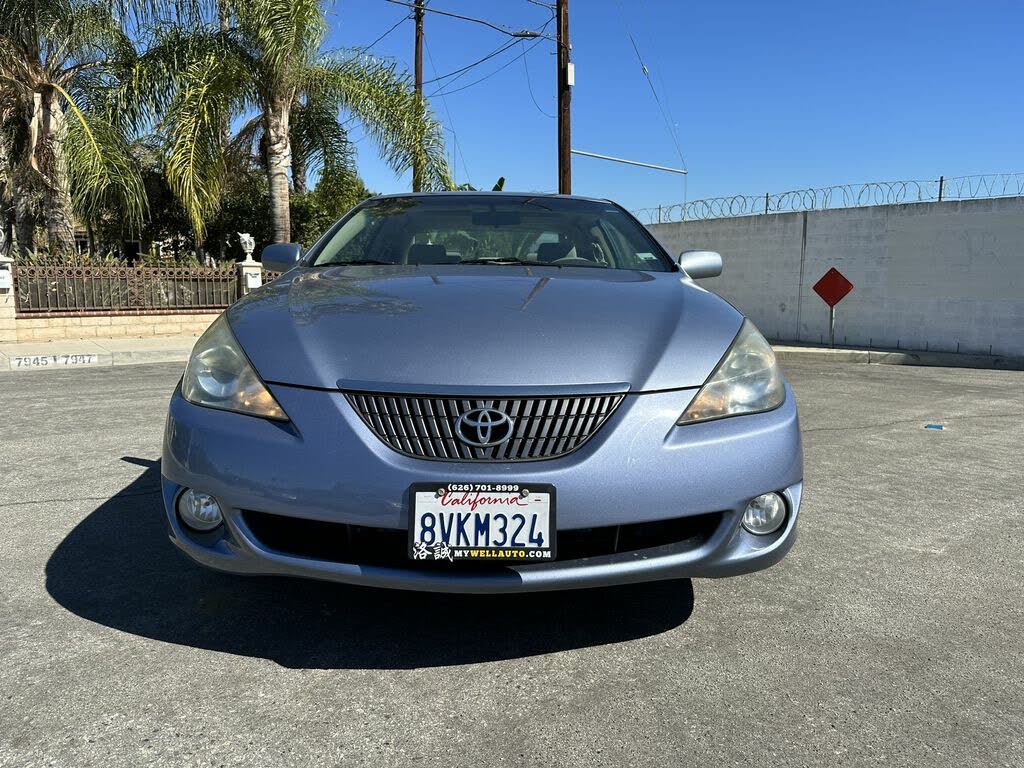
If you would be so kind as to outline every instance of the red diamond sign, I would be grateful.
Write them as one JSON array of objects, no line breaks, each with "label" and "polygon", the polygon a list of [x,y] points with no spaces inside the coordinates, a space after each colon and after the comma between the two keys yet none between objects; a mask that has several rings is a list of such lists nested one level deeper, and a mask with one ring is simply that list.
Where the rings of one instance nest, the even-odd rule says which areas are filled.
[{"label": "red diamond sign", "polygon": [[854,286],[843,274],[833,267],[813,286],[813,290],[831,307],[835,306],[849,293],[853,290]]}]

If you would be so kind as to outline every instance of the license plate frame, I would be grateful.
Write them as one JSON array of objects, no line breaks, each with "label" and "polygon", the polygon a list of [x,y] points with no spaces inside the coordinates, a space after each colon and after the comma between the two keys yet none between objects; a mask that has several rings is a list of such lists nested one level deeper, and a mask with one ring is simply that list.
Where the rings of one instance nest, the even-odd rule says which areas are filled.
[{"label": "license plate frame", "polygon": [[[408,555],[410,560],[421,563],[438,562],[455,566],[462,563],[519,564],[551,562],[557,558],[556,493],[552,484],[501,481],[494,483],[466,483],[462,482],[414,483],[409,488]],[[425,553],[416,537],[418,524],[421,518],[418,513],[417,494],[431,494],[433,499],[423,499],[426,507],[432,507],[435,499],[440,500],[442,492],[452,495],[452,515],[457,516],[448,524],[449,541],[452,535],[458,540],[458,515],[468,514],[467,535],[471,526],[476,537],[477,515],[486,514],[488,532],[507,506],[509,510],[524,509],[522,512],[509,511],[505,521],[507,529],[518,525],[518,515],[525,518],[518,531],[508,531],[507,543],[502,545],[473,543],[469,546],[448,543],[449,555],[428,545],[429,555]],[[542,523],[534,533],[546,534],[545,546],[537,546],[530,539],[531,529],[538,525],[536,515],[542,515],[546,510],[546,532]],[[516,497],[527,503],[525,507],[507,502],[494,504],[486,503],[490,498],[511,499]],[[510,542],[525,540],[526,546],[515,546]],[[425,508],[422,513],[441,511]],[[546,496],[546,509],[541,499]]]}]

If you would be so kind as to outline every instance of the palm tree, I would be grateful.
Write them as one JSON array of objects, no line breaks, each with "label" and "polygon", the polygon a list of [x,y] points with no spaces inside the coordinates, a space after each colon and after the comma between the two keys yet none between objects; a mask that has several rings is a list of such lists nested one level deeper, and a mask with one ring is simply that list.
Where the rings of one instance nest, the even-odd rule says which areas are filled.
[{"label": "palm tree", "polygon": [[12,247],[16,218],[14,208],[13,182],[11,176],[10,151],[8,137],[2,128],[3,120],[0,115],[0,256],[7,256]]},{"label": "palm tree", "polygon": [[366,55],[341,56],[320,50],[327,26],[320,0],[219,0],[220,17],[231,21],[225,30],[213,22],[198,24],[182,33],[180,24],[164,30],[141,64],[148,82],[159,72],[173,79],[156,99],[163,100],[161,130],[168,140],[167,179],[186,209],[198,235],[216,206],[226,170],[227,149],[224,145],[223,127],[228,117],[256,113],[242,130],[241,143],[258,139],[269,186],[274,239],[279,242],[290,240],[289,198],[292,182],[301,191],[311,166],[351,163],[351,152],[344,129],[338,123],[339,112],[346,112],[361,124],[396,173],[418,164],[424,168],[427,188],[448,189],[451,184],[440,127],[414,93],[409,77],[390,64]]},{"label": "palm tree", "polygon": [[108,97],[120,71],[134,59],[135,50],[111,4],[97,0],[0,0],[0,142],[5,146],[0,158],[15,211],[17,235],[21,251],[33,250],[37,217],[46,228],[48,248],[54,253],[74,252],[74,216],[86,220],[101,206],[117,198],[127,221],[141,224],[146,204],[142,180],[127,150],[125,129]]},{"label": "palm tree", "polygon": [[[291,153],[291,190],[302,195],[309,191],[309,175],[314,172],[323,171],[332,174],[346,174],[358,176],[354,148],[344,127],[338,119],[339,106],[336,102],[312,99],[305,95],[295,100],[290,111],[289,130],[289,142]],[[246,122],[230,140],[228,164],[233,167],[246,165],[254,161],[266,172],[267,168],[267,139],[264,116],[257,115]]]}]

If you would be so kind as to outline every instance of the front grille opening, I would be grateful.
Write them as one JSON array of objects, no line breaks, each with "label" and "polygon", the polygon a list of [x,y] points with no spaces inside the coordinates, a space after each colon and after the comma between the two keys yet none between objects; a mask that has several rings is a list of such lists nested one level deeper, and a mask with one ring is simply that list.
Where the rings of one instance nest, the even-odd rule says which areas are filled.
[{"label": "front grille opening", "polygon": [[[508,462],[533,461],[553,458],[567,454],[579,448],[596,433],[620,405],[624,396],[620,394],[605,395],[527,398],[462,398],[349,392],[346,398],[372,432],[392,449],[414,457],[434,460]],[[513,425],[510,438],[501,444],[483,447],[466,444],[454,433],[459,416],[477,409],[494,409],[508,416]]]},{"label": "front grille opening", "polygon": [[[453,569],[453,565],[411,560],[407,557],[408,531],[334,523],[244,510],[243,517],[251,532],[264,547],[285,554],[324,561],[415,569]],[[650,552],[657,554],[698,548],[708,540],[722,522],[721,512],[688,517],[624,525],[557,531],[558,562],[653,550],[664,548],[666,552]],[[491,563],[458,562],[455,568],[500,569],[505,567]],[[551,567],[551,562],[516,565],[522,568]]]}]

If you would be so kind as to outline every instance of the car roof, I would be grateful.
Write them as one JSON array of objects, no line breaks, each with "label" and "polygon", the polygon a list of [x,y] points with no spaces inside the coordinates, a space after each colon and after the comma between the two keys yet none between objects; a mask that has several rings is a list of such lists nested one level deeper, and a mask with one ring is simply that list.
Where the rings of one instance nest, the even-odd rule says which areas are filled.
[{"label": "car roof", "polygon": [[601,203],[613,203],[610,199],[571,195],[566,195],[551,193],[496,191],[469,191],[457,190],[455,191],[423,192],[415,192],[393,193],[374,195],[371,199],[449,197],[482,198],[496,198],[500,197],[513,198],[544,198],[576,200]]}]

